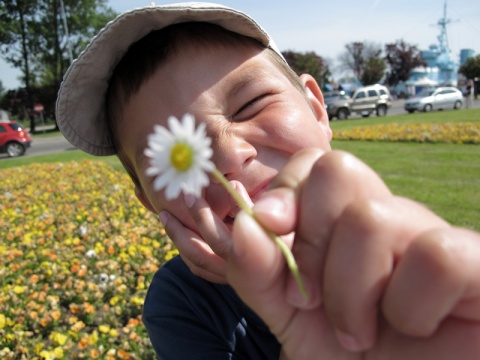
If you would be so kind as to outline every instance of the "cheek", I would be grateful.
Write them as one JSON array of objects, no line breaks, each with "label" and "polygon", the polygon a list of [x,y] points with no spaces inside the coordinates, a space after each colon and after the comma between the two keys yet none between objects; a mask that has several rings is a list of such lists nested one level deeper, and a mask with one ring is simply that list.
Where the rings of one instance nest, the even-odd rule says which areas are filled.
[{"label": "cheek", "polygon": [[324,130],[321,125],[314,117],[311,112],[289,110],[278,117],[272,118],[272,121],[265,122],[263,128],[266,135],[266,139],[269,145],[280,149],[289,153],[294,153],[306,147],[324,147],[325,140],[327,137]]}]

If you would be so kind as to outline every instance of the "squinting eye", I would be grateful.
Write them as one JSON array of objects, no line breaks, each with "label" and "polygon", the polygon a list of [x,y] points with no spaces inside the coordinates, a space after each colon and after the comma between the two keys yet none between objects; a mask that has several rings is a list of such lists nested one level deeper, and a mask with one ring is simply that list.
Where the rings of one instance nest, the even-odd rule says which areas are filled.
[{"label": "squinting eye", "polygon": [[268,94],[263,94],[255,98],[248,102],[239,109],[232,117],[233,120],[238,122],[247,120],[257,114],[263,107],[262,103],[261,105],[261,100],[262,100],[271,94],[266,93]]}]

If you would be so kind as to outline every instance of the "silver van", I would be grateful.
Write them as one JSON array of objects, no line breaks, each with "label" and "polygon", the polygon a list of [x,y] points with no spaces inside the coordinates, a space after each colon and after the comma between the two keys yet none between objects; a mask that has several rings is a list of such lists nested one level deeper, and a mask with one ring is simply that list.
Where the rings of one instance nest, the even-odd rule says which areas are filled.
[{"label": "silver van", "polygon": [[359,88],[354,92],[350,106],[352,112],[362,115],[364,117],[369,117],[374,111],[377,116],[385,116],[392,103],[392,98],[387,87],[378,84]]}]

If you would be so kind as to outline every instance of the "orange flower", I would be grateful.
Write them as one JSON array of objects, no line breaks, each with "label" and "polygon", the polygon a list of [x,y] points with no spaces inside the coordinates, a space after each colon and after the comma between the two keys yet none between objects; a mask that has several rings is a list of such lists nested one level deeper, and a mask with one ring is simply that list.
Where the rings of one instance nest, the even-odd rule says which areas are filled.
[{"label": "orange flower", "polygon": [[85,267],[81,267],[79,271],[78,272],[78,276],[82,277],[85,276],[87,272],[87,268]]},{"label": "orange flower", "polygon": [[81,339],[78,343],[78,345],[79,349],[83,350],[83,349],[87,348],[89,344],[89,340],[88,336],[85,336],[81,338]]},{"label": "orange flower", "polygon": [[118,357],[124,360],[129,360],[131,359],[131,355],[127,352],[122,349],[119,349],[117,352],[117,357]]},{"label": "orange flower", "polygon": [[95,313],[95,308],[89,303],[87,301],[84,305],[85,309],[85,311],[87,314],[91,314]]},{"label": "orange flower", "polygon": [[61,312],[57,310],[53,311],[51,313],[52,318],[56,320],[59,320],[61,317]]},{"label": "orange flower", "polygon": [[35,274],[34,274],[30,277],[30,281],[34,284],[36,284],[39,280],[39,276]]},{"label": "orange flower", "polygon": [[32,313],[31,311],[29,315],[30,317],[30,318],[34,320],[38,318],[38,312],[34,311],[32,311]]},{"label": "orange flower", "polygon": [[80,264],[78,263],[73,264],[70,268],[70,271],[73,273],[79,272],[78,271],[80,268]]},{"label": "orange flower", "polygon": [[138,334],[134,333],[136,332],[131,332],[133,333],[130,333],[129,338],[131,340],[135,341],[135,342],[139,341],[139,337]]},{"label": "orange flower", "polygon": [[135,327],[139,325],[140,323],[140,321],[139,320],[134,318],[130,318],[128,321],[127,326],[131,327]]},{"label": "orange flower", "polygon": [[79,313],[80,307],[76,304],[70,304],[69,308],[70,308],[71,313],[75,315],[75,314]]},{"label": "orange flower", "polygon": [[40,321],[40,325],[43,327],[45,327],[51,322],[51,318],[49,317],[43,317]]},{"label": "orange flower", "polygon": [[93,349],[89,351],[90,358],[95,359],[99,357],[100,355],[99,351],[97,349]]}]

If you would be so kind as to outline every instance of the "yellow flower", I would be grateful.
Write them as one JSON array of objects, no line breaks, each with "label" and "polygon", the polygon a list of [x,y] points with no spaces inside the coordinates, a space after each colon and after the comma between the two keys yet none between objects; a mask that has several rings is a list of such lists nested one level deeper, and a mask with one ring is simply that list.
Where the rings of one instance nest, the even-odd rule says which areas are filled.
[{"label": "yellow flower", "polygon": [[97,343],[98,341],[98,333],[97,331],[93,331],[91,335],[90,333],[89,339],[88,341],[90,345],[93,345]]},{"label": "yellow flower", "polygon": [[65,345],[65,344],[67,341],[68,337],[65,335],[61,333],[57,332],[53,332],[50,336],[50,339],[57,344],[61,346]]},{"label": "yellow flower", "polygon": [[139,306],[143,305],[144,301],[144,299],[139,297],[134,296],[130,299],[130,303],[134,304],[135,305]]},{"label": "yellow flower", "polygon": [[108,333],[110,329],[110,326],[108,325],[100,325],[98,328],[101,333]]},{"label": "yellow flower", "polygon": [[24,286],[15,285],[13,288],[13,292],[18,295],[22,294],[28,289],[26,288],[28,287]]},{"label": "yellow flower", "polygon": [[115,296],[111,298],[109,302],[110,302],[110,305],[115,306],[118,302],[121,299],[117,296]]},{"label": "yellow flower", "polygon": [[164,257],[166,261],[168,261],[174,257],[179,254],[179,253],[178,249],[175,248],[175,249],[170,250],[166,253],[165,257]]}]

